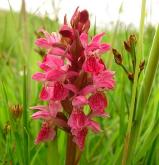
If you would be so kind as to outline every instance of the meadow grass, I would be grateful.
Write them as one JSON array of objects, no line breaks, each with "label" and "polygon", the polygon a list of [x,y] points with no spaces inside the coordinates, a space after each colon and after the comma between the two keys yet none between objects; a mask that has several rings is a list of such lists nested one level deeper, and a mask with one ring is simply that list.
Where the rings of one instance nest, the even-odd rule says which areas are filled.
[{"label": "meadow grass", "polygon": [[[114,62],[112,52],[108,53],[103,57],[107,65],[110,65],[116,73],[116,86],[114,91],[108,93],[109,105],[107,111],[111,117],[99,120],[103,130],[100,134],[95,135],[90,132],[79,164],[84,165],[118,165],[122,164],[145,165],[157,165],[159,158],[159,107],[159,74],[157,70],[159,43],[159,30],[158,28],[153,42],[155,28],[151,26],[145,27],[141,26],[142,34],[136,30],[122,26],[119,22],[112,31],[105,29],[107,36],[105,39],[108,43],[113,43],[113,47],[117,49],[122,55],[124,65],[131,71],[133,71],[130,56],[124,48],[123,41],[127,40],[128,36],[133,33],[137,34],[138,41],[137,53],[138,65],[143,58],[145,61],[145,68],[138,79],[137,72],[134,83],[129,80],[127,74],[123,71],[121,67]],[[38,99],[38,94],[41,87],[39,84],[31,80],[31,75],[38,70],[37,61],[41,61],[41,56],[35,51],[36,47],[34,44],[36,38],[35,33],[40,27],[45,27],[49,32],[53,31],[57,31],[59,26],[57,22],[51,20],[46,17],[42,18],[32,15],[28,15],[15,13],[11,10],[10,12],[0,11],[0,63],[1,67],[0,74],[0,164],[32,165],[36,164],[41,165],[61,165],[65,164],[66,146],[66,134],[62,130],[58,130],[57,137],[53,142],[49,142],[35,146],[34,141],[40,127],[40,121],[33,121],[31,118],[32,111],[28,107],[42,103]],[[11,107],[18,104],[23,106],[22,117],[16,119],[11,112]],[[129,140],[130,144],[127,148],[127,134],[132,129]],[[95,27],[91,32],[92,34],[99,30]],[[140,50],[141,44],[143,45],[142,54]],[[126,155],[123,153],[126,145]],[[134,117],[131,111],[136,112]],[[137,105],[134,104],[137,97]]]}]

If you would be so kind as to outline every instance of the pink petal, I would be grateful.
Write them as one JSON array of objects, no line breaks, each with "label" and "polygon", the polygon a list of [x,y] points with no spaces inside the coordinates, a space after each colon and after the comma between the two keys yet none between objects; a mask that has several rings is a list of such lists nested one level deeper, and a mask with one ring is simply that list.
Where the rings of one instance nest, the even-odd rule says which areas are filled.
[{"label": "pink petal", "polygon": [[59,68],[64,65],[64,61],[60,58],[56,57],[52,55],[48,54],[45,58],[45,62],[44,63],[48,66],[53,69],[54,68],[55,69]]},{"label": "pink petal", "polygon": [[48,32],[41,28],[40,30],[39,28],[39,32],[42,32],[44,34],[46,39],[47,39],[48,43],[52,44],[53,43],[59,42],[60,40],[60,36],[58,35],[59,34],[54,32],[50,34]]},{"label": "pink petal", "polygon": [[74,136],[73,140],[78,146],[80,150],[83,150],[85,143],[86,138],[88,131],[88,129],[86,128],[81,129],[83,130],[76,130],[72,131],[72,133]]},{"label": "pink petal", "polygon": [[75,23],[78,17],[79,13],[78,9],[80,8],[78,7],[77,7],[71,19],[71,21],[70,21],[72,26],[74,26]]},{"label": "pink petal", "polygon": [[105,34],[103,31],[102,33],[95,35],[92,39],[92,43],[95,42],[99,43],[100,42],[102,38]]},{"label": "pink petal", "polygon": [[49,68],[48,65],[43,62],[41,63],[40,61],[38,64],[41,69],[45,71],[49,71],[50,70],[50,66]]},{"label": "pink petal", "polygon": [[83,96],[77,96],[73,99],[72,104],[74,106],[82,106],[87,104],[88,103],[87,99]]},{"label": "pink petal", "polygon": [[50,101],[49,104],[49,110],[52,117],[56,117],[58,111],[59,112],[62,108],[62,107],[59,101],[58,103],[57,101],[55,102],[56,101]]},{"label": "pink petal", "polygon": [[43,100],[48,100],[49,98],[49,94],[47,90],[46,91],[46,87],[43,87],[41,92],[40,95],[40,99]]},{"label": "pink petal", "polygon": [[77,93],[77,89],[75,85],[71,84],[63,84],[64,88],[65,88],[73,92],[73,93]]},{"label": "pink petal", "polygon": [[91,107],[92,111],[96,113],[96,114],[103,115],[105,112],[104,111],[108,104],[107,101],[106,96],[105,98],[104,94],[101,93],[97,93],[89,97],[89,106]]},{"label": "pink petal", "polygon": [[56,43],[60,42],[61,38],[59,34],[54,32],[53,31],[50,35],[48,32],[48,35],[46,37],[48,41],[51,46]]},{"label": "pink petal", "polygon": [[88,34],[87,33],[83,33],[80,35],[80,39],[82,44],[85,49],[88,44]]},{"label": "pink petal", "polygon": [[64,56],[65,55],[65,51],[62,49],[57,47],[53,47],[49,52],[49,54],[54,55],[60,56]]},{"label": "pink petal", "polygon": [[46,75],[46,80],[50,81],[54,81],[61,80],[63,77],[65,73],[64,71],[60,70],[51,70],[47,72]]},{"label": "pink petal", "polygon": [[86,49],[87,52],[91,51],[95,51],[99,49],[100,48],[100,44],[95,42],[94,42],[90,44],[89,44]]},{"label": "pink petal", "polygon": [[45,74],[38,72],[36,73],[32,76],[32,79],[39,81],[44,81],[45,79]]},{"label": "pink petal", "polygon": [[79,93],[81,94],[79,95],[83,95],[86,96],[88,94],[96,91],[96,89],[94,85],[88,85],[82,89]]},{"label": "pink petal", "polygon": [[108,44],[102,44],[101,43],[100,48],[98,51],[99,54],[102,54],[108,51],[109,49],[110,51],[111,46]]},{"label": "pink petal", "polygon": [[92,129],[93,132],[97,133],[101,131],[100,125],[96,122],[91,120],[88,125],[88,127]]},{"label": "pink petal", "polygon": [[45,36],[45,38],[43,38],[37,39],[36,44],[42,48],[46,48],[47,49],[51,47],[52,47],[53,44],[59,42],[60,41],[60,37],[57,33],[53,33],[49,34],[48,32],[43,29],[40,29],[39,32],[42,32]]},{"label": "pink petal", "polygon": [[79,75],[80,74],[74,71],[68,71],[66,75],[68,79],[69,78],[74,77]]},{"label": "pink petal", "polygon": [[56,82],[54,85],[53,98],[51,98],[58,101],[59,99],[59,101],[63,100],[67,97],[68,93],[68,90],[65,88],[64,88],[63,84],[59,83],[61,82]]},{"label": "pink petal", "polygon": [[30,108],[30,109],[35,110],[45,111],[48,110],[48,107],[44,105],[39,105],[31,107]]},{"label": "pink petal", "polygon": [[35,44],[41,48],[46,48],[47,50],[50,46],[50,45],[46,39],[44,38],[40,38],[36,40],[35,43]]},{"label": "pink petal", "polygon": [[88,118],[87,117],[82,111],[78,110],[73,110],[70,117],[68,121],[68,125],[72,128],[70,129],[80,129],[84,128],[87,124],[88,122]]},{"label": "pink petal", "polygon": [[49,111],[37,111],[39,112],[35,112],[32,116],[33,119],[47,119],[51,116],[50,115]]},{"label": "pink petal", "polygon": [[93,79],[94,83],[97,88],[106,88],[108,91],[108,89],[112,89],[113,88],[115,84],[114,77],[114,72],[113,72],[109,70],[106,70],[97,75],[94,75]]},{"label": "pink petal", "polygon": [[35,144],[37,144],[41,142],[44,142],[49,140],[53,140],[56,134],[54,129],[46,122],[45,121],[42,125],[42,127],[35,141]]},{"label": "pink petal", "polygon": [[107,112],[99,113],[94,111],[93,110],[89,116],[90,118],[99,117],[104,117],[102,118],[110,117],[110,116]]},{"label": "pink petal", "polygon": [[104,69],[104,65],[100,62],[98,58],[96,58],[93,56],[92,56],[87,59],[86,60],[83,65],[83,69],[85,72],[89,72],[94,74],[98,74],[100,72]]}]

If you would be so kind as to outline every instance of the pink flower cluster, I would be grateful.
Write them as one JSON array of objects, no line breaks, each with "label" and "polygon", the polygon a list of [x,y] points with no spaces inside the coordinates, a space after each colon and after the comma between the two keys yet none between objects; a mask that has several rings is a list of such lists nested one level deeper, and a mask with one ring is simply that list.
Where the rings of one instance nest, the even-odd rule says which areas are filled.
[{"label": "pink flower cluster", "polygon": [[[38,72],[33,75],[33,79],[42,83],[42,89],[40,95],[40,99],[47,102],[47,105],[40,105],[32,107],[36,112],[32,115],[33,119],[43,119],[42,127],[36,139],[36,143],[49,140],[53,140],[56,134],[57,127],[65,130],[73,135],[73,141],[78,145],[80,149],[83,149],[88,129],[90,129],[95,133],[101,131],[99,124],[93,120],[96,117],[106,117],[109,115],[104,111],[108,104],[108,102],[104,92],[112,89],[115,83],[114,78],[114,72],[107,69],[101,57],[101,55],[110,49],[110,45],[106,43],[101,43],[102,37],[106,34],[102,33],[95,35],[91,40],[88,35],[88,31],[90,27],[89,14],[87,10],[79,11],[77,8],[70,21],[70,26],[67,22],[66,17],[64,19],[64,23],[58,33],[52,33],[50,34],[44,30],[40,30],[44,34],[44,38],[38,38],[35,43],[39,47],[45,49],[47,53],[43,60],[39,65],[43,72]],[[89,112],[85,113],[84,109],[85,105],[90,107]]]}]

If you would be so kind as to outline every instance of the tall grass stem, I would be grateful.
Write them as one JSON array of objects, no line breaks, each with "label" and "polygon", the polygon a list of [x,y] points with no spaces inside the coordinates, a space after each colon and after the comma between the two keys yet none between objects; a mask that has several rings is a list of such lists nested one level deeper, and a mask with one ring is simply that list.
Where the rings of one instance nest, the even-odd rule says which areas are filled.
[{"label": "tall grass stem", "polygon": [[28,165],[29,163],[29,155],[28,140],[28,132],[27,134],[28,128],[28,114],[27,110],[28,110],[27,93],[27,78],[26,69],[24,66],[24,72],[23,87],[23,138],[24,148],[23,152],[24,151],[23,155],[24,159],[24,165]]},{"label": "tall grass stem", "polygon": [[137,54],[135,70],[134,82],[133,83],[132,94],[130,108],[129,113],[128,126],[126,135],[125,140],[123,155],[122,161],[122,165],[125,165],[130,163],[132,154],[131,153],[130,141],[132,125],[133,123],[133,118],[135,109],[136,95],[137,93],[138,77],[140,71],[139,66],[142,56],[143,41],[144,29],[145,14],[146,8],[146,0],[142,0],[141,14],[140,23],[139,35],[138,39],[137,48]]}]

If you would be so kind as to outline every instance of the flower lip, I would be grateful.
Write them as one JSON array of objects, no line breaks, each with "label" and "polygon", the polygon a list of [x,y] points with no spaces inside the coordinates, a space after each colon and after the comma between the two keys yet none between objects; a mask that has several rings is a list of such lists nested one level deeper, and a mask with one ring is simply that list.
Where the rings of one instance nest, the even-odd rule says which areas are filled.
[{"label": "flower lip", "polygon": [[105,114],[105,112],[104,111],[108,104],[107,100],[104,94],[103,93],[99,93],[99,92],[95,94],[91,96],[90,95],[89,101],[89,105],[91,108],[91,109],[93,112],[94,113],[98,115],[102,115],[101,116]]},{"label": "flower lip", "polygon": [[68,121],[68,125],[72,128],[70,129],[81,129],[87,126],[88,124],[88,119],[86,115],[81,111],[77,109],[74,109],[72,112],[70,117]]},{"label": "flower lip", "polygon": [[104,68],[103,62],[102,64],[101,61],[97,58],[93,56],[91,56],[87,58],[83,66],[84,71],[92,73],[97,74],[103,70]]},{"label": "flower lip", "polygon": [[49,123],[45,122],[43,122],[42,127],[35,141],[35,144],[37,144],[41,142],[44,142],[48,140],[53,140],[56,134],[54,129],[51,127],[50,127]]}]

